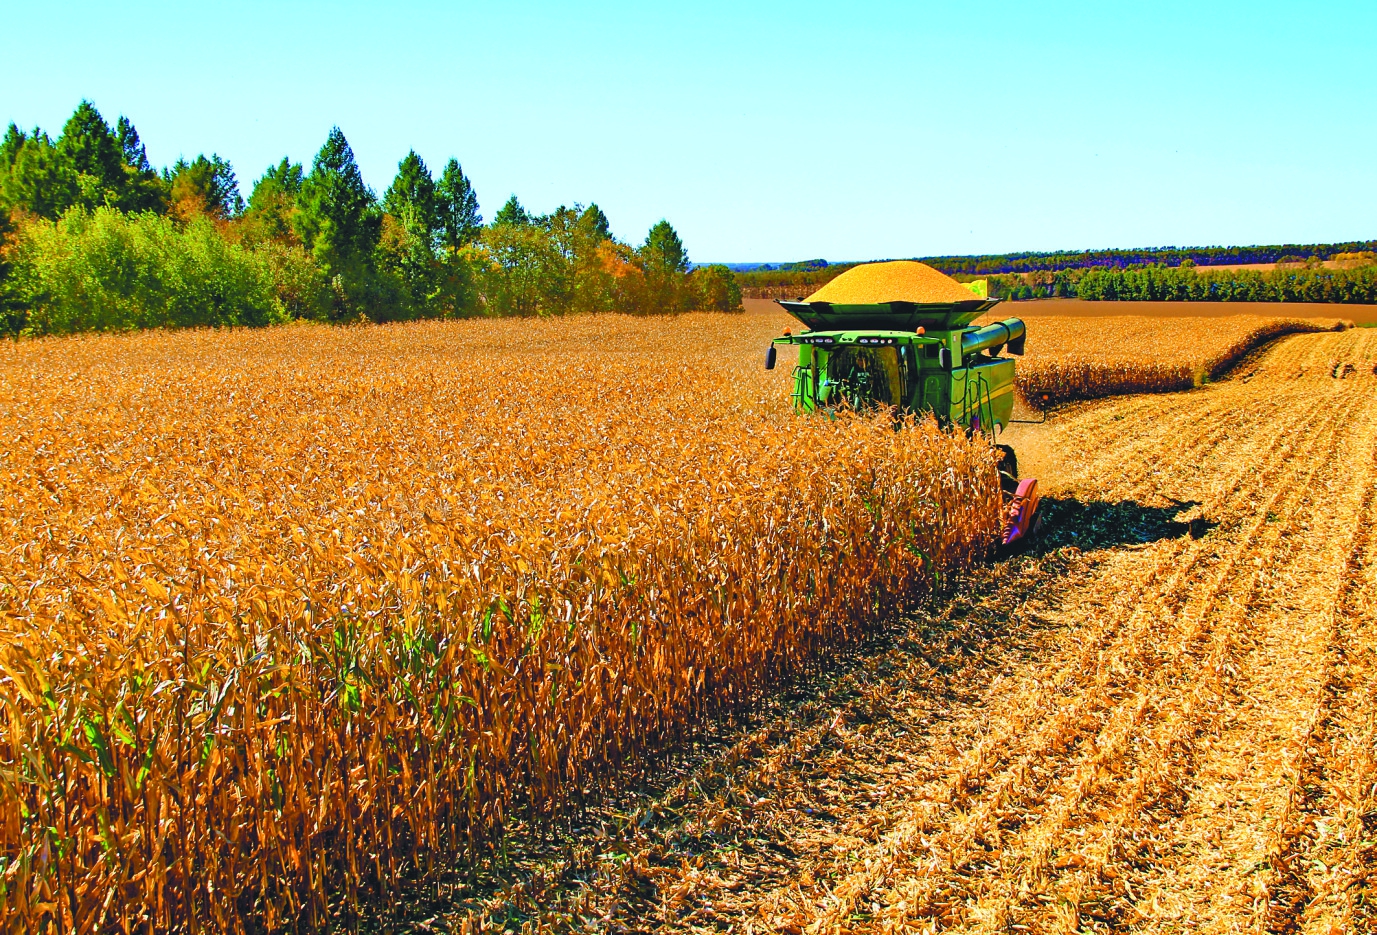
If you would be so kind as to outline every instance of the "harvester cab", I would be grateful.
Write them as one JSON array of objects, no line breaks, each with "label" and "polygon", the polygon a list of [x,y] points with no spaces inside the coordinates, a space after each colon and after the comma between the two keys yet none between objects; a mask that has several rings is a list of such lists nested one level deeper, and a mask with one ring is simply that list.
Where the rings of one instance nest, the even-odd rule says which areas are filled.
[{"label": "harvester cab", "polygon": [[[793,400],[796,408],[807,413],[892,406],[898,413],[932,413],[940,426],[955,426],[988,439],[992,446],[1013,418],[1015,361],[1001,352],[1022,355],[1026,336],[1024,323],[1015,317],[976,328],[970,323],[999,303],[973,294],[970,300],[935,303],[897,302],[842,304],[814,299],[778,303],[803,324],[805,330],[775,338],[766,353],[766,368],[774,368],[778,344],[796,345],[800,352],[793,373]],[[1006,502],[1003,541],[1006,547],[1025,537],[1035,524],[1038,499],[1036,479],[1019,480],[1016,457],[1011,446],[997,445],[1001,452],[1000,475]]]}]

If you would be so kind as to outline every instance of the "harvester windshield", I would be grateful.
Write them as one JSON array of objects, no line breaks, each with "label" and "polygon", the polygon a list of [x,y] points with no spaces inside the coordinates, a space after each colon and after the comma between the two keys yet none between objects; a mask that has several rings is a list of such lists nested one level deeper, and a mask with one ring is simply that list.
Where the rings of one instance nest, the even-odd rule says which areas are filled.
[{"label": "harvester windshield", "polygon": [[828,364],[828,388],[823,400],[825,404],[840,405],[843,400],[853,408],[862,409],[878,404],[897,406],[903,402],[904,390],[897,349],[891,346],[880,347],[843,346],[832,352]]}]

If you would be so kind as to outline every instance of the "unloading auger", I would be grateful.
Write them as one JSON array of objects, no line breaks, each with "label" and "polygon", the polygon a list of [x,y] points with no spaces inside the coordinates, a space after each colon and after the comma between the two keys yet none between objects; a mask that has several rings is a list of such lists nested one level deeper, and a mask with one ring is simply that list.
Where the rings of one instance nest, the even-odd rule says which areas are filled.
[{"label": "unloading auger", "polygon": [[[1013,318],[975,328],[969,324],[1000,301],[974,296],[971,301],[936,303],[889,302],[872,304],[839,304],[822,301],[780,301],[781,305],[806,327],[797,336],[788,331],[773,340],[766,354],[766,369],[775,367],[777,344],[798,345],[799,359],[794,371],[793,403],[799,410],[812,412],[843,408],[863,409],[879,404],[893,406],[900,412],[933,413],[941,426],[956,425],[993,443],[1013,419],[1015,360],[1002,354],[1022,355],[1027,331],[1021,319]],[[1035,478],[1019,479],[1016,455],[1010,445],[996,444],[1001,453],[1000,478],[1005,500],[1003,544],[1009,547],[1027,535],[1036,525],[1039,497]]]}]

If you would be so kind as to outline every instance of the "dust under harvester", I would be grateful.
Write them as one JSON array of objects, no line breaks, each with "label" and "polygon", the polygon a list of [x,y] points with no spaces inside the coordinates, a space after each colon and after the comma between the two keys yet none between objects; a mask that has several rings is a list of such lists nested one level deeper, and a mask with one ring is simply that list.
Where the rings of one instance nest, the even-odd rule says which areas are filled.
[{"label": "dust under harvester", "polygon": [[775,367],[777,344],[798,345],[800,358],[794,370],[793,401],[799,411],[818,412],[891,406],[899,413],[932,413],[941,427],[955,426],[986,438],[1001,450],[1000,476],[1006,502],[1003,541],[1008,547],[1027,536],[1037,520],[1038,495],[1036,479],[1018,479],[1017,459],[1011,446],[997,444],[997,436],[1013,421],[1015,362],[1010,356],[1023,354],[1026,325],[1016,317],[975,328],[971,323],[1000,302],[986,296],[983,283],[964,285],[923,264],[908,260],[860,265],[846,272],[806,299],[778,303],[805,326],[799,335],[788,330],[773,341],[766,354],[766,369]]}]

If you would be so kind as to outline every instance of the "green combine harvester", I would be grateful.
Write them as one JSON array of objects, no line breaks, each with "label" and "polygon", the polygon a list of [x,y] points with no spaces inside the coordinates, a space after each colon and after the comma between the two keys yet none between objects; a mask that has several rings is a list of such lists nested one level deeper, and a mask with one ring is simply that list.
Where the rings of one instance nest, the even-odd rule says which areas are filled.
[{"label": "green combine harvester", "polygon": [[[806,300],[778,302],[807,329],[796,335],[787,330],[767,350],[765,367],[773,370],[778,343],[799,347],[792,394],[796,409],[808,412],[873,409],[878,406],[891,406],[899,413],[932,413],[940,426],[956,426],[994,441],[1013,418],[1015,361],[1001,352],[1022,355],[1026,334],[1024,322],[1014,318],[976,328],[969,324],[999,302],[973,294],[972,300],[940,303],[889,302],[874,304],[842,304]],[[1038,499],[1036,479],[1017,479],[1017,460],[1011,446],[997,445],[1001,452],[1000,472],[1006,503],[1003,545],[1010,546],[1027,535],[1036,521]]]}]

